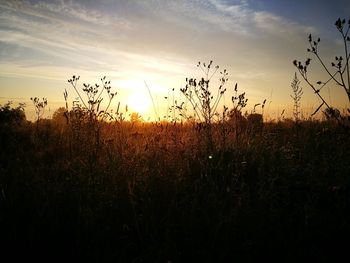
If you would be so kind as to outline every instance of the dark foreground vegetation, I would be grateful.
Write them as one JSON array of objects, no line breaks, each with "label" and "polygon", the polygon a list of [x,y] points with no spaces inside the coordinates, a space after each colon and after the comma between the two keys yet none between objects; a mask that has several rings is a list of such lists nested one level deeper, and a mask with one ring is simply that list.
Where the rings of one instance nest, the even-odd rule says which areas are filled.
[{"label": "dark foreground vegetation", "polygon": [[26,121],[22,110],[2,107],[0,127],[0,219],[1,257],[14,261],[21,258],[50,262],[57,260],[99,262],[180,262],[184,261],[237,262],[260,261],[264,259],[274,259],[284,263],[308,259],[312,262],[336,261],[342,258],[349,260],[350,212],[350,147],[349,132],[332,121],[287,121],[263,124],[241,118],[211,124],[212,144],[208,149],[206,125],[192,124],[121,122],[93,122],[85,119],[83,115],[74,118],[67,124],[64,118],[41,120],[34,124]]}]

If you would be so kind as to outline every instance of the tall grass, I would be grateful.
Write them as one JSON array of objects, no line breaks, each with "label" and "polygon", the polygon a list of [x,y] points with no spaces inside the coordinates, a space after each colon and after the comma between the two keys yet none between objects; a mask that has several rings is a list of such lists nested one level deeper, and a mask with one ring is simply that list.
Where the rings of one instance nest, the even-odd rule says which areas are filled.
[{"label": "tall grass", "polygon": [[[201,131],[203,127],[197,123],[149,123],[122,121],[107,122],[99,119],[100,142],[96,156],[91,154],[95,146],[94,135],[89,132],[89,114],[77,111],[68,123],[49,120],[39,122],[39,130],[47,132],[47,138],[35,139],[35,125],[24,120],[16,124],[1,123],[0,186],[0,223],[2,251],[14,260],[22,256],[39,260],[61,259],[95,261],[139,262],[190,261],[245,261],[272,259],[283,261],[308,260],[314,261],[333,260],[348,256],[346,239],[350,233],[349,186],[350,165],[347,161],[350,157],[348,135],[333,122],[301,121],[297,124],[291,121],[265,123],[258,129],[245,116],[239,115],[212,124],[213,143],[216,150],[214,154],[208,155]],[[18,253],[6,253],[13,250]]]}]

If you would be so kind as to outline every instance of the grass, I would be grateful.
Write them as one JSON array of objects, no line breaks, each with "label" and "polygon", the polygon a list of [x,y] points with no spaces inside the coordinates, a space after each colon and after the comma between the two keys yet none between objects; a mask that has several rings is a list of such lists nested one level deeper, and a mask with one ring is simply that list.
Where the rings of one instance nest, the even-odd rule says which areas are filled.
[{"label": "grass", "polygon": [[15,260],[23,257],[46,261],[63,260],[76,260],[98,262],[169,262],[193,261],[226,262],[231,261],[244,262],[268,259],[291,262],[297,260],[334,261],[343,257],[349,258],[347,247],[350,230],[350,148],[349,133],[331,122],[310,121],[266,123],[257,131],[248,125],[241,128],[238,139],[234,124],[229,122],[214,123],[212,128],[215,151],[208,156],[204,139],[205,132],[199,124],[100,122],[100,140],[97,146],[94,133],[89,132],[89,123],[82,122],[78,129],[72,124],[56,123],[51,120],[40,120],[38,131],[35,124],[26,121],[0,124],[1,142],[0,167],[0,216],[1,250]]}]

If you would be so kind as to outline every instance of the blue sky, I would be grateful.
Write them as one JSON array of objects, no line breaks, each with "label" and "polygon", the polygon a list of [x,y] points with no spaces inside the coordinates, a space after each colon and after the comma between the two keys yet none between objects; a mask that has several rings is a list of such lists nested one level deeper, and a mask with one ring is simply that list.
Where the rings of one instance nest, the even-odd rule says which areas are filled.
[{"label": "blue sky", "polygon": [[[118,99],[127,104],[136,92],[147,98],[147,91],[143,85],[145,79],[149,85],[155,97],[162,98],[173,88],[177,90],[183,86],[187,77],[201,75],[196,66],[197,61],[211,61],[229,70],[230,86],[237,82],[241,90],[246,91],[251,106],[266,99],[272,102],[270,112],[272,119],[283,109],[289,109],[292,104],[290,97],[290,84],[295,70],[291,62],[295,58],[303,60],[308,56],[305,50],[307,46],[307,34],[312,33],[321,37],[324,57],[329,58],[341,52],[334,25],[334,21],[339,17],[350,18],[350,2],[341,0],[333,1],[276,1],[248,0],[234,1],[212,0],[134,0],[68,1],[64,0],[50,1],[22,1],[16,0],[10,1],[0,0],[0,96],[2,101],[11,100],[28,100],[31,96],[47,97],[52,110],[64,103],[62,93],[66,88],[73,98],[75,93],[70,88],[66,80],[73,74],[80,75],[83,82],[96,83],[100,77],[105,75],[111,79],[113,88],[118,89]],[[309,111],[318,106],[318,101],[304,84],[305,96],[303,100],[304,109]],[[337,87],[330,87],[327,95],[334,104],[343,106],[346,102]],[[315,79],[322,76],[320,70],[314,65]],[[158,107],[165,108],[160,99]]]}]

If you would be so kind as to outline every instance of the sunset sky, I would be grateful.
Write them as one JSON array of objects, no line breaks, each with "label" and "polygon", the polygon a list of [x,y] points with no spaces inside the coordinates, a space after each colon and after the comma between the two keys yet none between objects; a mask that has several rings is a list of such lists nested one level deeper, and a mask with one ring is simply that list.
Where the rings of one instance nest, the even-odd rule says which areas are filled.
[{"label": "sunset sky", "polygon": [[[212,60],[222,68],[227,68],[229,75],[229,90],[238,82],[240,91],[245,91],[249,100],[248,109],[267,98],[270,118],[275,118],[284,109],[291,114],[292,101],[290,97],[291,91],[290,85],[295,71],[292,61],[296,59],[304,61],[310,54],[306,53],[308,33],[321,37],[320,50],[329,65],[334,55],[340,55],[343,50],[334,23],[338,17],[350,19],[350,1],[346,0],[323,1],[317,0],[300,1],[266,0],[118,0],[45,1],[34,0],[29,1],[0,0],[0,105],[9,100],[28,103],[27,117],[32,119],[29,97],[47,97],[50,109],[48,116],[59,106],[64,106],[63,93],[66,88],[71,102],[77,96],[67,81],[72,75],[80,75],[80,83],[98,83],[102,75],[111,80],[112,89],[118,92],[116,102],[133,105],[136,100],[147,100],[150,106],[143,113],[145,117],[150,116],[154,117],[149,94],[144,84],[146,80],[156,101],[156,106],[161,116],[167,105],[164,97],[174,88],[177,97],[180,88],[184,86],[186,77],[200,77],[202,72],[196,67],[197,62]],[[323,92],[332,105],[343,107],[346,103],[346,99],[341,88],[332,85]],[[319,101],[306,84],[302,82],[305,94],[302,100],[303,110],[308,113],[319,105]],[[310,67],[315,71],[310,73],[313,80],[322,79],[315,60]],[[224,101],[229,107],[230,95],[228,94]]]}]

